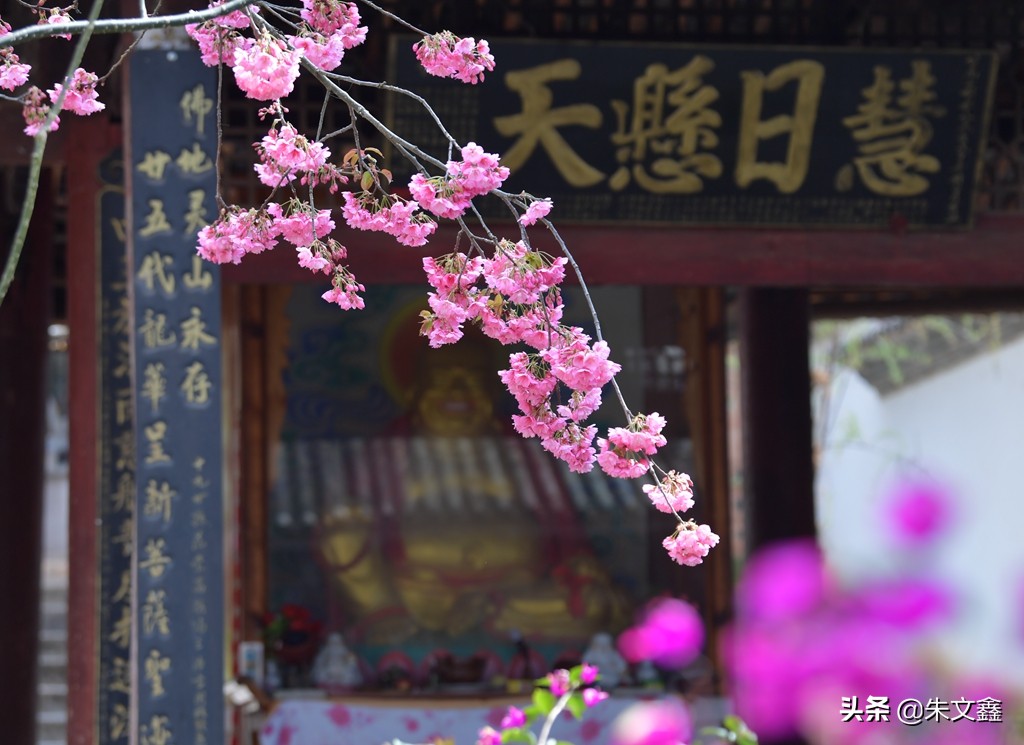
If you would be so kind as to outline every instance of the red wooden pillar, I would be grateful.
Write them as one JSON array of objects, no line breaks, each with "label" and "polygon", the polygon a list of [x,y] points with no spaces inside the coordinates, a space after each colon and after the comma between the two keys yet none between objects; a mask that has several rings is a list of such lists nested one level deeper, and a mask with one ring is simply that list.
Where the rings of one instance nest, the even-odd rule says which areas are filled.
[{"label": "red wooden pillar", "polygon": [[97,194],[100,186],[99,163],[117,144],[118,131],[106,120],[94,117],[71,122],[82,146],[67,149],[68,218],[68,272],[69,362],[69,471],[71,499],[69,505],[69,575],[68,601],[70,622],[68,641],[68,745],[92,745],[97,729],[96,712],[98,663],[97,552],[98,526],[97,464],[98,452],[98,297]]},{"label": "red wooden pillar", "polygon": [[[43,170],[32,224],[15,278],[0,309],[0,609],[0,731],[5,745],[34,745],[36,722],[36,674],[39,624],[42,511],[44,488],[45,410],[47,347],[50,315],[52,251],[50,170]],[[14,230],[13,224],[1,232],[0,254],[5,262]]]},{"label": "red wooden pillar", "polygon": [[745,468],[746,498],[750,515],[751,545],[755,549],[772,542],[792,538],[813,536],[815,532],[812,447],[811,386],[808,360],[810,315],[807,289],[773,288],[744,288],[740,300],[742,372],[745,440]]}]

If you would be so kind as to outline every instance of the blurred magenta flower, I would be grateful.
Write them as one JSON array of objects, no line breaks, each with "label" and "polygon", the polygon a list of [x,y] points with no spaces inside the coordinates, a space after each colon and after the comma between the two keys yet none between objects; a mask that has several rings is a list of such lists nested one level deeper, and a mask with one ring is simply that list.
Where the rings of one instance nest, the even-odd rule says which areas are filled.
[{"label": "blurred magenta flower", "polygon": [[749,561],[737,589],[737,606],[739,614],[746,620],[773,621],[802,616],[819,606],[824,599],[826,587],[824,562],[819,548],[812,540],[790,542],[769,547],[762,550]]},{"label": "blurred magenta flower", "polygon": [[686,707],[678,699],[665,699],[654,701],[637,703],[621,714],[615,721],[611,730],[611,745],[678,745],[689,742],[692,732],[692,720]]},{"label": "blurred magenta flower", "polygon": [[955,600],[950,589],[941,583],[927,579],[909,578],[873,583],[853,593],[851,599],[851,610],[866,618],[904,628],[920,629],[934,622],[948,619],[954,611]]},{"label": "blurred magenta flower", "polygon": [[887,504],[887,517],[890,530],[896,539],[906,544],[917,545],[928,542],[938,536],[948,525],[952,517],[952,506],[949,494],[935,484],[923,481],[914,481],[903,484],[896,489]]},{"label": "blurred magenta flower", "polygon": [[704,641],[703,625],[699,613],[692,605],[677,599],[666,598],[652,601],[647,607],[639,623],[623,632],[618,639],[619,651],[626,660],[632,663],[649,660],[662,668],[681,668],[698,656]]}]

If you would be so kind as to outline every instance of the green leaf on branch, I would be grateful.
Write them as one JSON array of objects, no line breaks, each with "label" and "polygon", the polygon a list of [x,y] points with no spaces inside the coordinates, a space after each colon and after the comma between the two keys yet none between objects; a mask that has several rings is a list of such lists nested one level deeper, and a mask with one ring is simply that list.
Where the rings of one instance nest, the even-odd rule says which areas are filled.
[{"label": "green leaf on branch", "polygon": [[522,728],[510,728],[502,732],[501,739],[502,745],[506,745],[509,743],[528,743],[528,745],[535,745],[536,741],[536,736],[530,730]]},{"label": "green leaf on branch", "polygon": [[567,703],[567,708],[577,720],[581,720],[587,707],[580,693],[573,693]]},{"label": "green leaf on branch", "polygon": [[709,726],[701,729],[699,733],[702,737],[705,736],[711,737],[731,743],[736,741],[734,733],[731,732],[721,727],[715,727]]},{"label": "green leaf on branch", "polygon": [[537,709],[539,714],[546,717],[553,709],[557,700],[553,694],[548,690],[538,688],[533,691],[532,700],[534,705]]},{"label": "green leaf on branch", "polygon": [[363,191],[367,191],[371,189],[374,184],[374,179],[373,174],[369,171],[364,171],[361,177],[360,185]]}]

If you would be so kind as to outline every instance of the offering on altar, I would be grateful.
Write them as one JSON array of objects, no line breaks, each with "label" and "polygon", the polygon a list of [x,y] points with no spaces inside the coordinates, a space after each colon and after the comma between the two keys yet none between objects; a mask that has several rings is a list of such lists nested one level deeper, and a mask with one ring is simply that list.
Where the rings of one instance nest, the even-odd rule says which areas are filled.
[{"label": "offering on altar", "polygon": [[600,686],[608,691],[623,682],[628,669],[627,663],[614,647],[611,634],[601,632],[593,635],[589,646],[583,655],[583,661],[600,669]]},{"label": "offering on altar", "polygon": [[340,633],[334,632],[329,635],[326,643],[317,656],[313,669],[313,680],[317,686],[331,690],[349,690],[357,687],[362,684],[363,680],[357,657],[346,646]]}]

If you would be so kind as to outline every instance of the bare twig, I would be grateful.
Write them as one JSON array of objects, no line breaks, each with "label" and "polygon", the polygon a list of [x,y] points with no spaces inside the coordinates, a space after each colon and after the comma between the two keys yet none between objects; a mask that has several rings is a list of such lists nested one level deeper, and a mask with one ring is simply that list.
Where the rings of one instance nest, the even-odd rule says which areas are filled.
[{"label": "bare twig", "polygon": [[132,18],[106,19],[93,22],[87,21],[74,21],[66,23],[29,26],[0,36],[0,48],[15,45],[28,40],[68,34],[97,34],[130,33],[160,28],[167,28],[187,25],[217,18],[255,3],[257,0],[227,0],[223,4],[203,10],[164,16],[153,16],[144,19]]},{"label": "bare twig", "polygon": [[50,108],[34,139],[33,151],[30,157],[30,166],[22,208],[3,272],[0,276],[0,305],[5,298],[13,279],[27,235],[35,205],[45,149],[50,127],[60,112],[70,87],[74,71],[80,66],[86,48],[93,32],[93,27],[103,7],[103,0],[95,0],[86,24],[86,28],[77,42],[70,59],[60,93]]},{"label": "bare twig", "polygon": [[430,36],[432,35],[413,25],[396,15],[368,0],[356,0],[359,2],[373,9],[379,13],[393,20],[408,29],[416,33],[421,36]]}]

